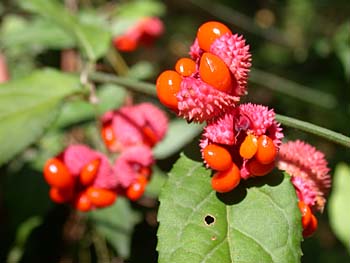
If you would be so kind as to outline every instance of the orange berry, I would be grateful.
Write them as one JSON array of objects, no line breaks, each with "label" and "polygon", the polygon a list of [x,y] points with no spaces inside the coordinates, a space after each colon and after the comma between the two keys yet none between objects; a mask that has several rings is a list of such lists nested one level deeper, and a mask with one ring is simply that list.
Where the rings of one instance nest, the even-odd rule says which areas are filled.
[{"label": "orange berry", "polygon": [[142,130],[144,138],[144,143],[152,148],[158,141],[159,140],[157,136],[151,128],[147,126],[146,126],[142,128]]},{"label": "orange berry", "polygon": [[170,109],[177,110],[178,101],[176,96],[180,89],[180,87],[182,79],[180,75],[175,71],[171,70],[166,70],[159,75],[157,79],[156,84],[157,95],[161,103],[170,108]]},{"label": "orange berry", "polygon": [[231,166],[232,162],[232,159],[230,154],[228,150],[223,147],[219,146],[215,144],[209,144],[204,148],[203,153],[204,160],[205,160],[209,167],[213,169],[213,170],[222,171],[228,170]]},{"label": "orange berry", "polygon": [[276,157],[277,153],[277,151],[272,139],[265,135],[261,135],[258,139],[258,148],[255,157],[260,163],[264,164],[268,164],[274,161]]},{"label": "orange berry", "polygon": [[47,160],[44,167],[44,177],[47,182],[50,186],[61,188],[68,188],[72,187],[74,183],[74,179],[72,175],[70,173],[68,169],[64,164],[63,162],[56,158],[52,158],[48,160]]},{"label": "orange berry", "polygon": [[197,37],[200,48],[206,51],[210,51],[210,48],[213,42],[218,38],[227,33],[228,33],[232,34],[231,30],[225,25],[219,22],[214,21],[210,21],[205,23],[200,26],[197,32]]},{"label": "orange berry", "polygon": [[213,54],[207,52],[202,55],[200,60],[199,73],[202,80],[210,85],[216,89],[224,92],[228,92],[232,89],[232,84],[231,73],[225,63],[217,56]]},{"label": "orange berry", "polygon": [[126,52],[130,52],[135,51],[138,45],[136,38],[132,37],[128,35],[120,35],[122,36],[115,37],[113,40],[113,44],[115,48],[121,51]]},{"label": "orange berry", "polygon": [[258,147],[258,140],[255,135],[249,134],[245,137],[245,138],[240,147],[240,148],[239,152],[241,157],[246,159],[250,159],[254,156],[257,151]]},{"label": "orange berry", "polygon": [[80,183],[86,186],[92,184],[95,179],[98,172],[98,170],[100,166],[100,159],[95,159],[87,164],[83,167],[80,173]]},{"label": "orange berry", "polygon": [[311,215],[311,219],[309,223],[305,229],[303,231],[303,237],[310,237],[316,230],[318,226],[318,221],[316,217],[312,214]]},{"label": "orange berry", "polygon": [[216,172],[212,178],[211,183],[213,189],[218,192],[223,193],[231,191],[233,189],[239,184],[240,180],[240,172],[237,166],[236,166],[233,162],[231,166],[228,170]]},{"label": "orange berry", "polygon": [[192,59],[188,58],[181,58],[176,62],[175,66],[175,70],[181,75],[186,77],[191,75],[196,72],[196,64]]},{"label": "orange berry", "polygon": [[272,162],[268,164],[263,164],[258,161],[254,158],[254,159],[249,160],[247,164],[247,168],[250,173],[255,176],[263,176],[267,174],[272,171],[275,166],[275,164],[276,163]]},{"label": "orange berry", "polygon": [[152,173],[152,169],[149,167],[142,166],[138,171],[138,173],[139,175],[144,177],[148,180],[150,177]]},{"label": "orange berry", "polygon": [[109,150],[113,150],[115,147],[116,142],[116,138],[114,133],[113,128],[111,124],[107,124],[109,125],[104,125],[101,130],[101,135],[104,142],[106,146]]},{"label": "orange berry", "polygon": [[136,181],[129,186],[126,191],[126,195],[130,200],[135,201],[137,200],[144,194],[146,187],[148,181],[147,181],[146,177],[142,176],[139,176]]},{"label": "orange berry", "polygon": [[302,223],[303,229],[306,229],[311,220],[312,213],[310,207],[302,201],[299,201],[298,204],[302,217]]},{"label": "orange berry", "polygon": [[81,192],[83,193],[80,193],[74,202],[73,205],[76,209],[83,212],[87,212],[87,211],[91,210],[92,206],[92,204],[86,192]]},{"label": "orange berry", "polygon": [[115,201],[117,197],[116,193],[114,191],[107,189],[94,187],[92,186],[88,188],[86,192],[89,199],[94,206],[99,207],[105,207],[113,204]]},{"label": "orange berry", "polygon": [[51,187],[49,193],[50,199],[55,202],[60,204],[65,203],[71,200],[73,196],[73,192],[71,188],[69,189],[63,189],[55,187]]}]

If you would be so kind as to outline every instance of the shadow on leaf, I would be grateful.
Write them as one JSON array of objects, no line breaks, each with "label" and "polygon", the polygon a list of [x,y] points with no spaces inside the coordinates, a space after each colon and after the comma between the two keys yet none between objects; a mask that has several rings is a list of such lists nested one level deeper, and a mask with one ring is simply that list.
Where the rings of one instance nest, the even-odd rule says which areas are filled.
[{"label": "shadow on leaf", "polygon": [[225,193],[216,193],[218,199],[227,205],[232,205],[237,204],[244,200],[247,194],[247,191],[249,191],[249,188],[258,187],[262,187],[266,185],[273,187],[276,186],[280,185],[282,182],[284,177],[282,173],[276,171],[276,170],[271,173],[267,175],[262,177],[258,177],[250,178],[247,180],[242,180],[241,182],[236,188],[229,192]]}]

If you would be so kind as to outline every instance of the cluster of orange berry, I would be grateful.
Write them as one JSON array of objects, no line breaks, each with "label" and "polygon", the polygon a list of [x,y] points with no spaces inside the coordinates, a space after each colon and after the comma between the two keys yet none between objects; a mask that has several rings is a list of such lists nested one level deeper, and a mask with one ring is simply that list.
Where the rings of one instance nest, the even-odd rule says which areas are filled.
[{"label": "cluster of orange berry", "polygon": [[[163,72],[157,79],[157,89],[158,97],[163,104],[176,111],[178,107],[178,101],[176,97],[180,89],[180,85],[182,80],[181,76],[186,77],[190,76],[197,71],[197,66],[195,61],[189,58],[180,58],[175,65],[175,70],[168,70]],[[205,52],[200,59],[199,69],[198,69],[200,78],[205,82],[220,91],[227,92],[231,89],[232,81],[231,74],[223,61],[217,56],[209,52]]]},{"label": "cluster of orange berry", "polygon": [[[232,33],[230,29],[223,24],[215,21],[210,21],[202,25],[198,30],[196,39],[191,48],[191,58],[180,58],[175,65],[175,70],[167,70],[161,73],[158,78],[156,84],[157,94],[160,101],[175,112],[190,121],[202,122],[219,115],[226,110],[239,101],[239,96],[244,95],[247,75],[250,66],[251,56],[249,52],[249,46],[245,45],[245,41],[242,37]],[[234,43],[233,48],[228,50],[228,55],[219,48],[222,45],[229,49],[229,43]],[[236,58],[232,59],[231,54],[237,54]],[[239,67],[235,66],[239,63]]]},{"label": "cluster of orange berry", "polygon": [[[50,187],[49,195],[52,201],[60,204],[70,202],[75,209],[82,211],[89,211],[92,207],[101,208],[108,206],[114,203],[117,197],[116,192],[112,190],[93,186],[93,183],[97,175],[97,173],[100,167],[100,159],[95,159],[89,162],[84,166],[82,168],[78,176],[74,177],[65,164],[59,158],[51,158],[46,163],[44,167],[44,177]],[[75,195],[75,191],[80,194]]]},{"label": "cluster of orange berry", "polygon": [[[157,94],[160,102],[188,121],[206,122],[200,144],[201,153],[206,167],[213,170],[211,181],[212,188],[219,193],[227,193],[237,187],[241,180],[269,174],[277,165],[281,170],[285,170],[289,173],[299,199],[298,204],[302,216],[303,236],[308,237],[317,229],[317,220],[312,211],[320,210],[324,203],[323,193],[329,188],[330,182],[325,160],[322,155],[310,147],[299,142],[286,144],[283,148],[283,158],[277,158],[282,142],[283,135],[281,126],[275,119],[274,110],[262,105],[248,103],[240,104],[240,97],[247,94],[247,81],[249,69],[251,65],[251,55],[243,37],[232,33],[230,29],[220,22],[211,21],[203,24],[198,29],[195,40],[190,49],[190,58],[180,58],[175,65],[175,70],[167,70],[161,73],[157,79],[156,84]],[[303,165],[319,167],[319,172],[312,174],[315,169],[309,169],[310,175],[305,175]],[[306,159],[297,158],[299,149],[305,149],[305,153],[311,153]],[[307,160],[315,160],[317,165],[310,164]],[[315,179],[321,182],[314,183]]]},{"label": "cluster of orange berry", "polygon": [[[191,48],[190,54],[192,58],[180,58],[175,65],[175,70],[166,70],[159,75],[156,84],[157,94],[160,101],[166,106],[189,121],[207,122],[201,145],[202,156],[207,167],[215,171],[211,181],[213,189],[221,193],[228,192],[234,189],[239,183],[241,178],[246,179],[253,176],[262,176],[268,174],[275,166],[275,160],[283,135],[278,123],[274,119],[274,112],[261,105],[245,104],[239,104],[240,97],[246,94],[247,79],[251,60],[251,55],[243,37],[233,33],[226,25],[215,21],[210,21],[201,25],[198,29],[194,43]],[[226,134],[230,134],[229,138],[225,138]]]},{"label": "cluster of orange berry", "polygon": [[168,123],[166,114],[149,102],[140,104],[124,106],[118,109],[106,112],[101,117],[101,136],[108,150],[112,153],[118,153],[112,164],[105,155],[84,145],[70,145],[61,153],[47,161],[44,167],[44,178],[51,187],[49,195],[52,200],[57,203],[67,203],[81,211],[88,211],[92,209],[105,207],[113,204],[118,196],[126,196],[130,201],[135,201],[142,197],[151,177],[152,171],[151,167],[154,163],[152,149],[166,134]]},{"label": "cluster of orange berry", "polygon": [[304,237],[308,237],[312,235],[316,230],[318,226],[318,222],[316,217],[315,216],[312,212],[309,206],[303,201],[299,201],[298,204],[298,206],[301,212],[302,219],[303,235]]},{"label": "cluster of orange berry", "polygon": [[[221,193],[228,192],[235,188],[239,183],[241,178],[241,174],[240,170],[232,160],[229,150],[224,147],[214,143],[207,145],[203,150],[203,157],[207,165],[212,169],[217,171],[213,176],[211,182],[213,189]],[[261,135],[258,137],[252,134],[248,134],[240,145],[239,148],[239,155],[244,159],[248,160],[246,168],[252,176],[262,176],[268,174],[275,166],[275,159],[277,154],[277,150],[271,138],[266,135]]]}]

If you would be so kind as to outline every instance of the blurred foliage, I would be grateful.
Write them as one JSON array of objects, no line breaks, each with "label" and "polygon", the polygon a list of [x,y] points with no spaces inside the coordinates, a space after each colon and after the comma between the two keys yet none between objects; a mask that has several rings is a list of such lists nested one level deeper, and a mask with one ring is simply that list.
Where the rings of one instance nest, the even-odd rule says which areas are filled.
[{"label": "blurred foliage", "polygon": [[[197,0],[135,1],[79,0],[35,0],[19,1],[3,0],[0,4],[0,53],[6,56],[12,81],[20,83],[29,78],[22,89],[14,88],[4,91],[10,84],[0,85],[0,136],[0,161],[5,162],[0,168],[0,262],[95,262],[123,262],[123,258],[133,262],[157,262],[156,241],[158,194],[168,172],[181,151],[194,158],[198,158],[198,127],[176,119],[171,122],[171,130],[164,142],[155,149],[156,156],[161,159],[155,168],[154,182],[150,184],[146,196],[136,204],[120,199],[116,206],[86,216],[72,211],[68,207],[55,205],[47,197],[48,188],[41,175],[42,164],[48,158],[58,153],[69,143],[83,141],[99,149],[104,149],[98,136],[94,118],[105,111],[121,105],[130,98],[130,93],[120,86],[96,84],[96,96],[101,103],[96,105],[89,103],[87,84],[78,92],[69,74],[45,70],[46,66],[61,69],[62,50],[75,50],[81,54],[77,67],[80,72],[91,72],[91,63],[97,62],[97,68],[110,73],[121,73],[126,67],[128,77],[154,82],[159,71],[170,68],[180,56],[188,56],[188,51],[198,27],[203,22],[209,20],[220,20],[237,32],[244,35],[251,48],[254,69],[249,87],[249,95],[243,100],[264,104],[274,108],[277,113],[295,117],[349,135],[350,124],[350,6],[347,0],[306,1],[302,0],[265,1]],[[349,181],[345,167],[349,167],[350,154],[349,149],[294,129],[284,128],[286,139],[298,138],[309,142],[326,153],[333,175],[336,167],[334,187],[330,194],[331,201],[319,218],[319,228],[315,236],[304,241],[302,262],[348,262],[350,258],[348,251],[349,245],[348,217],[350,212],[346,207],[346,195],[348,191],[339,180]],[[150,48],[142,48],[132,53],[119,54],[111,50],[111,38],[124,30],[138,18],[151,15],[161,16],[166,28],[165,34]],[[8,133],[6,114],[16,114],[16,128]],[[135,101],[157,101],[142,94],[132,93]],[[30,106],[37,105],[34,109],[22,102],[19,95],[32,99]],[[33,72],[34,68],[43,73],[40,77]],[[125,64],[116,64],[121,55]],[[55,87],[67,84],[63,90]]]}]

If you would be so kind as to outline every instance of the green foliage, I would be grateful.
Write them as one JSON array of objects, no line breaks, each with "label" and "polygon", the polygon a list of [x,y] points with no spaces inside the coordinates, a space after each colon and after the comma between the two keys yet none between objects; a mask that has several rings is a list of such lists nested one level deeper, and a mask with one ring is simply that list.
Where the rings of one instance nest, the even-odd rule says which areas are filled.
[{"label": "green foliage", "polygon": [[23,19],[21,16],[13,15],[6,16],[2,25],[1,32],[2,44],[4,48],[13,52],[22,53],[28,52],[28,48],[32,52],[37,53],[49,48],[56,49],[61,49],[73,47],[74,43],[73,39],[58,26],[47,19],[37,18],[31,20]]},{"label": "green foliage", "polygon": [[184,121],[179,119],[175,119],[170,122],[169,126],[168,131],[164,140],[157,145],[154,150],[154,154],[157,159],[161,159],[166,158],[173,154],[177,152],[183,147],[190,142],[197,136],[199,135],[202,130],[203,126],[202,125],[194,124],[189,125]]},{"label": "green foliage", "polygon": [[15,243],[8,255],[7,260],[9,262],[19,262],[23,253],[24,248],[26,240],[27,240],[31,232],[31,231],[42,223],[41,221],[42,221],[40,217],[34,216],[35,217],[31,217],[24,222],[19,226],[16,234],[16,238]]},{"label": "green foliage", "polygon": [[78,92],[80,84],[78,78],[50,69],[34,71],[32,74],[25,78],[0,85],[0,142],[1,146],[0,151],[0,164],[9,160],[39,138],[43,132],[55,119],[57,115],[61,101],[65,97]]},{"label": "green foliage", "polygon": [[130,205],[127,199],[123,198],[118,198],[117,202],[112,206],[107,208],[94,211],[90,212],[90,217],[94,224],[96,228],[108,241],[118,253],[120,255],[123,257],[129,257],[130,253],[131,238],[132,232],[136,223],[140,222],[140,215],[131,209]]},{"label": "green foliage", "polygon": [[345,76],[348,81],[350,81],[350,33],[349,35],[350,29],[350,22],[349,22],[342,24],[337,31],[334,37],[334,48],[337,55],[343,65],[344,69]]},{"label": "green foliage", "polygon": [[350,253],[350,215],[349,210],[350,190],[350,168],[346,163],[341,163],[337,165],[334,173],[333,182],[333,187],[334,189],[330,197],[328,206],[330,221],[331,226],[334,232],[337,236],[342,242]]},{"label": "green foliage", "polygon": [[156,16],[160,16],[164,14],[165,12],[165,6],[161,3],[157,1],[151,0],[138,0],[133,2],[125,3],[119,6],[118,12],[118,16],[121,17],[137,17]]},{"label": "green foliage", "polygon": [[103,114],[104,112],[118,108],[123,104],[126,95],[126,91],[121,87],[116,85],[110,84],[105,84],[98,88],[96,95],[98,101],[96,105],[94,105],[86,101],[80,99],[71,101],[68,101],[63,105],[61,113],[57,120],[55,124],[56,127],[64,127],[70,125],[76,124],[85,121],[90,121],[97,117],[96,114],[99,116]]},{"label": "green foliage", "polygon": [[106,53],[110,44],[110,39],[111,37],[108,31],[103,28],[89,24],[85,24],[81,22],[74,16],[67,11],[58,1],[54,0],[49,1],[45,0],[32,0],[30,1],[19,1],[19,4],[26,10],[39,14],[55,23],[74,39],[81,50],[90,61],[95,61]]},{"label": "green foliage", "polygon": [[112,21],[111,28],[113,35],[119,35],[124,33],[128,28],[136,23],[140,18],[156,16],[162,16],[165,12],[165,7],[163,3],[157,1],[151,0],[139,0],[135,1],[132,1],[121,3],[115,11],[114,18]]},{"label": "green foliage", "polygon": [[205,169],[202,164],[193,161],[182,155],[175,165],[169,175],[169,179],[162,191],[160,197],[158,241],[159,262],[237,262],[299,262],[301,254],[300,248],[301,236],[301,219],[297,204],[295,192],[288,175],[276,174],[261,179],[257,178],[241,184],[238,188],[227,194],[217,194],[212,190],[210,182],[210,171]]}]

